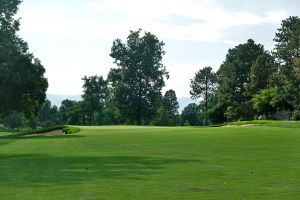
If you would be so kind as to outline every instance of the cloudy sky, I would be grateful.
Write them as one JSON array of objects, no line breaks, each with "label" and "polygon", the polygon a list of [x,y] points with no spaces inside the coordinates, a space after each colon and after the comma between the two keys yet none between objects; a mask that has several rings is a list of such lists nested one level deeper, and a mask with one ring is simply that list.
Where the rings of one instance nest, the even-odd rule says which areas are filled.
[{"label": "cloudy sky", "polygon": [[300,15],[300,0],[253,0],[249,1],[235,0],[97,0],[25,0],[20,7],[18,15],[21,19],[21,29],[20,34],[23,39],[28,42],[31,52],[41,60],[46,69],[46,75],[49,81],[48,94],[73,95],[81,94],[82,90],[81,78],[85,75],[102,75],[106,77],[110,68],[114,66],[112,60],[109,55],[113,40],[120,37],[124,42],[130,31],[141,28],[154,34],[166,43],[166,54],[163,61],[170,73],[170,77],[164,90],[174,89],[179,97],[189,97],[189,83],[196,71],[205,66],[212,66],[216,71],[224,59],[228,50],[238,44],[246,42],[250,38],[265,45],[266,49],[271,49],[274,45],[272,40],[276,31],[280,26],[281,20],[291,15]]}]

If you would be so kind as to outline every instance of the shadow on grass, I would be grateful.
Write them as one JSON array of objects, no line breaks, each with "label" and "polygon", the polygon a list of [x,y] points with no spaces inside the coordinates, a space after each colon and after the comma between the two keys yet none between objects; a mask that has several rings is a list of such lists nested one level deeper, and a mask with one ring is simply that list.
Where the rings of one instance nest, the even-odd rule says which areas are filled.
[{"label": "shadow on grass", "polygon": [[3,145],[9,144],[9,142],[4,140],[0,140],[0,146]]},{"label": "shadow on grass", "polygon": [[40,136],[30,136],[24,137],[24,136],[17,138],[20,139],[48,139],[46,140],[51,139],[63,139],[78,138],[82,138],[87,136],[79,135],[68,135],[64,134],[62,135],[56,135]]},{"label": "shadow on grass", "polygon": [[46,140],[53,139],[60,139],[58,140],[64,139],[79,138],[86,137],[82,135],[59,135],[41,136],[28,136],[26,137],[22,134],[8,134],[10,135],[0,136],[0,146],[5,145],[11,144],[13,142],[20,140],[34,140],[38,139],[41,140],[48,139]]},{"label": "shadow on grass", "polygon": [[45,136],[45,135],[38,136],[34,136],[26,135],[26,136],[23,134],[9,134],[11,135],[1,136],[0,137],[0,142],[3,138],[3,140],[8,139],[23,139],[21,140],[26,139],[62,139],[77,138],[81,138],[86,136],[80,135],[71,135],[73,134],[65,135],[67,134],[59,135],[49,135]]},{"label": "shadow on grass", "polygon": [[19,187],[44,186],[55,185],[64,185],[78,183],[78,184],[91,181],[103,181],[115,179],[142,180],[146,180],[149,176],[161,173],[167,166],[193,162],[201,162],[197,160],[175,159],[129,156],[114,156],[92,157],[54,157],[31,154],[27,154],[23,155],[0,155],[0,185]]}]

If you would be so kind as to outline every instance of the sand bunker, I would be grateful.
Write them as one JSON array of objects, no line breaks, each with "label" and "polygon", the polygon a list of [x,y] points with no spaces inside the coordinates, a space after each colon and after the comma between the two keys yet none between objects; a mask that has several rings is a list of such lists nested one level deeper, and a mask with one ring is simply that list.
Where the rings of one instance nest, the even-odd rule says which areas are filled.
[{"label": "sand bunker", "polygon": [[257,126],[257,124],[245,124],[241,125],[226,125],[221,127],[244,127],[253,126]]},{"label": "sand bunker", "polygon": [[44,133],[39,133],[26,135],[23,137],[27,137],[42,136],[49,136],[62,135],[64,134],[63,130],[56,130],[52,131]]},{"label": "sand bunker", "polygon": [[241,126],[245,126],[243,127],[250,126],[257,126],[257,124],[245,124],[243,125],[239,125]]}]

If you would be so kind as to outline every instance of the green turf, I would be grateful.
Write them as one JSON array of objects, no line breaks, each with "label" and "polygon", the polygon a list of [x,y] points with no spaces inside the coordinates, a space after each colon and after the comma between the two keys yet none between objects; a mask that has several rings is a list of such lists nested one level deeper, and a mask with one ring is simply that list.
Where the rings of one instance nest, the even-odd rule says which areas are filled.
[{"label": "green turf", "polygon": [[293,128],[258,126],[254,127],[231,127],[209,128],[182,127],[174,128],[138,127],[126,126],[128,127],[81,127],[81,132],[75,134],[58,136],[48,136],[25,138],[15,138],[7,137],[10,133],[0,132],[0,199],[18,199],[25,200],[44,199],[62,200],[91,199],[136,199],[140,200],[147,199],[151,200],[158,199],[164,200],[185,199],[291,199],[300,199],[300,129]]},{"label": "green turf", "polygon": [[300,121],[284,121],[266,120],[255,120],[251,121],[241,121],[226,123],[229,125],[238,125],[236,126],[243,125],[250,125],[248,124],[256,125],[260,125],[272,127],[277,127],[294,128],[300,128]]}]

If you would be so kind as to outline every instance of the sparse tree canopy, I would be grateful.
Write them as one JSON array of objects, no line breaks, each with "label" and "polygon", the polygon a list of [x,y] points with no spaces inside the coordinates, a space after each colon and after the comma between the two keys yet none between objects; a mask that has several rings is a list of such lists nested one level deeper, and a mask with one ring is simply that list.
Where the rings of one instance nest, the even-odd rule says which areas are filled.
[{"label": "sparse tree canopy", "polygon": [[203,98],[203,101],[205,105],[206,121],[206,125],[208,125],[208,115],[207,117],[208,109],[209,109],[208,106],[209,102],[208,102],[211,96],[214,92],[216,88],[216,76],[211,67],[204,67],[204,68],[200,70],[196,73],[194,78],[191,81],[191,85],[190,85],[192,89],[190,92],[192,98],[196,99]]},{"label": "sparse tree canopy", "polygon": [[165,85],[164,79],[169,77],[165,67],[162,63],[162,58],[165,53],[163,49],[164,43],[161,41],[154,35],[149,32],[145,32],[145,34],[141,36],[141,30],[136,31],[131,31],[125,44],[120,39],[114,40],[110,55],[114,60],[114,62],[117,66],[117,68],[111,70],[109,74],[109,79],[111,83],[114,101],[116,106],[123,117],[126,118],[133,123],[148,123],[150,119],[154,117],[156,111],[160,105],[162,87]]}]

